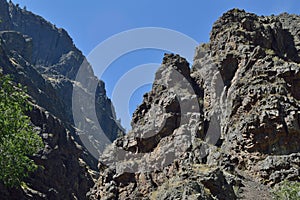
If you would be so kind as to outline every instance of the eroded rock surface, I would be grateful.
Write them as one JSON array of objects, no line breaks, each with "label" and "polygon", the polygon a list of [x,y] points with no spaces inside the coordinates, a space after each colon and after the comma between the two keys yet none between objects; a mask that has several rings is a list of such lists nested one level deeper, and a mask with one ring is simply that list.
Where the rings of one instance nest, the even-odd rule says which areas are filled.
[{"label": "eroded rock surface", "polygon": [[[268,17],[260,16],[233,8],[214,23],[209,43],[198,46],[191,71],[184,58],[171,54],[166,55],[158,71],[151,91],[144,95],[144,101],[133,114],[132,131],[127,135],[116,140],[102,156],[99,163],[100,177],[90,194],[90,199],[256,199],[271,199],[271,188],[284,180],[299,181],[299,145],[300,141],[299,100],[300,63],[299,54],[299,16],[286,14]],[[174,78],[176,73],[180,78]]]}]

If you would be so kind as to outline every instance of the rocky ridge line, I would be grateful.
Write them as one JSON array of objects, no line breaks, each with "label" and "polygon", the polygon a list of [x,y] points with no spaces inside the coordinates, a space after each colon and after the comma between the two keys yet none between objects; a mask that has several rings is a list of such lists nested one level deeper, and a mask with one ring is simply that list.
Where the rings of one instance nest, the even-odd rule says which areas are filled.
[{"label": "rocky ridge line", "polygon": [[[299,181],[300,157],[299,145],[300,140],[299,101],[300,66],[299,61],[299,41],[298,26],[299,16],[286,14],[268,17],[260,16],[236,9],[227,12],[214,23],[209,43],[200,45],[196,50],[192,71],[184,59],[177,55],[166,55],[158,72],[151,91],[144,96],[144,100],[133,115],[132,132],[125,136],[117,139],[99,161],[100,177],[91,192],[90,199],[256,199],[271,199],[271,189],[283,181]],[[181,108],[187,105],[179,103],[178,99],[188,99],[194,95],[198,100],[200,110],[194,110],[187,115],[183,115]],[[174,68],[186,79],[195,92],[182,92],[187,85],[178,84],[168,85]],[[127,160],[115,163],[109,159],[121,152],[122,148],[131,153]],[[179,152],[179,155],[169,161],[170,155]],[[169,148],[172,143],[177,144],[177,149]],[[173,92],[183,86],[179,95]],[[185,140],[185,137],[177,137],[191,135],[191,140]],[[157,168],[148,170],[155,163]],[[142,157],[137,157],[141,153],[147,153]],[[175,151],[182,147],[183,151]]]}]

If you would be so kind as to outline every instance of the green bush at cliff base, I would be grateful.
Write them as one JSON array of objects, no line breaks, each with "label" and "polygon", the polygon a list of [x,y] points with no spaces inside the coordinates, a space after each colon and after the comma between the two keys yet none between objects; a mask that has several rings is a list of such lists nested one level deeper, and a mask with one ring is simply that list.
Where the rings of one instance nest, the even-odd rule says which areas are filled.
[{"label": "green bush at cliff base", "polygon": [[33,171],[38,167],[30,157],[36,153],[42,148],[43,144],[41,137],[34,131],[30,123],[30,119],[24,113],[30,109],[28,102],[28,99],[21,85],[14,85],[9,77],[0,74],[0,180],[6,185],[11,187],[19,185],[24,177],[28,176],[28,173]]},{"label": "green bush at cliff base", "polygon": [[275,188],[274,188],[273,192],[274,198],[276,200],[299,200],[300,198],[300,184],[299,182],[285,181],[281,183]]}]

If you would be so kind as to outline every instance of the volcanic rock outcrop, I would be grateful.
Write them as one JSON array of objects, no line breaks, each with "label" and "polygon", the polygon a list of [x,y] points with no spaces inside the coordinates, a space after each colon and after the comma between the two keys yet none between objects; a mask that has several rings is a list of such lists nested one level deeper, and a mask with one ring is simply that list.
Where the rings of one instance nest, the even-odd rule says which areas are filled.
[{"label": "volcanic rock outcrop", "polygon": [[[196,48],[194,62],[192,66],[183,58],[178,55],[166,54],[160,67],[156,73],[152,90],[144,95],[144,100],[134,113],[132,120],[132,131],[125,135],[115,118],[115,114],[111,101],[107,98],[103,82],[98,80],[82,54],[74,45],[72,40],[64,30],[58,28],[41,18],[4,0],[0,0],[0,66],[4,74],[10,74],[14,81],[26,86],[34,109],[27,113],[33,125],[42,137],[45,144],[44,149],[32,158],[40,167],[25,180],[21,187],[9,188],[0,183],[0,199],[172,199],[261,199],[272,199],[271,189],[284,181],[300,181],[300,43],[300,17],[296,15],[283,14],[276,16],[259,16],[236,9],[230,10],[214,23],[209,42]],[[79,134],[90,134],[90,130],[96,133],[100,131],[97,127],[98,120],[107,138],[114,142],[105,149],[98,162],[82,143]],[[72,98],[73,91],[77,91],[88,100],[95,99],[95,105],[90,105],[82,100],[77,102],[81,107],[74,112],[85,122],[75,128],[74,114]],[[85,76],[80,82],[75,78],[82,65]],[[94,109],[97,121],[84,112]],[[95,85],[95,90],[91,89],[89,85]],[[99,144],[103,141],[93,141]]]},{"label": "volcanic rock outcrop", "polygon": [[299,181],[300,157],[300,120],[300,93],[299,24],[300,16],[285,14],[269,17],[259,16],[234,8],[226,13],[214,23],[210,37],[210,42],[197,47],[191,71],[185,59],[173,54],[166,54],[162,64],[158,71],[151,91],[144,95],[144,100],[133,115],[131,132],[115,141],[102,156],[99,163],[100,177],[90,194],[90,199],[258,199],[271,199],[271,188],[284,181]]}]

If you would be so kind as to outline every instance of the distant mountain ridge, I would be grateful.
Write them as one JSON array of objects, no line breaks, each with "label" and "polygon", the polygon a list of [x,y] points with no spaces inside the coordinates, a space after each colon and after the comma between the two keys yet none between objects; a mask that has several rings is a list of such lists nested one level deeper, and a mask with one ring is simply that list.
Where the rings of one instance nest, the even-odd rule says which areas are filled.
[{"label": "distant mountain ridge", "polygon": [[[78,131],[74,126],[72,107],[72,91],[74,85],[82,85],[75,82],[76,75],[86,57],[76,48],[67,32],[63,29],[59,29],[41,17],[4,0],[0,0],[0,66],[4,74],[10,74],[15,81],[26,87],[34,105],[34,110],[28,114],[31,118],[32,123],[39,129],[46,145],[44,151],[33,159],[43,167],[26,180],[27,189],[10,190],[0,187],[0,196],[21,199],[34,198],[74,199],[72,198],[84,199],[86,194],[93,183],[93,178],[97,173],[97,159],[92,156],[82,143],[78,135]],[[123,129],[115,118],[113,105],[106,95],[105,86],[94,74],[90,64],[84,64],[87,72],[86,81],[93,81],[97,83],[97,88],[95,96],[90,96],[96,98],[95,108],[100,125],[104,132],[111,141],[115,140],[118,136],[124,134]],[[87,91],[86,96],[92,95]]]}]

